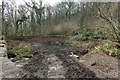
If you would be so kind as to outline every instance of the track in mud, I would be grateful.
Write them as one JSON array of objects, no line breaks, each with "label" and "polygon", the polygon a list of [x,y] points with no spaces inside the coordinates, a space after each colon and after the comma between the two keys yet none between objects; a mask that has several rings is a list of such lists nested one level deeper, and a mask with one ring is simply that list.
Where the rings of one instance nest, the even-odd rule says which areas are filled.
[{"label": "track in mud", "polygon": [[77,59],[74,59],[70,57],[67,53],[71,51],[79,51],[83,49],[81,48],[74,48],[70,46],[60,45],[53,44],[37,43],[32,43],[33,47],[32,48],[36,50],[40,50],[42,54],[38,53],[39,54],[35,54],[33,58],[29,60],[28,64],[27,64],[23,67],[23,71],[28,72],[22,77],[27,78],[96,78],[96,77],[95,73],[86,68],[86,67],[77,61]]}]

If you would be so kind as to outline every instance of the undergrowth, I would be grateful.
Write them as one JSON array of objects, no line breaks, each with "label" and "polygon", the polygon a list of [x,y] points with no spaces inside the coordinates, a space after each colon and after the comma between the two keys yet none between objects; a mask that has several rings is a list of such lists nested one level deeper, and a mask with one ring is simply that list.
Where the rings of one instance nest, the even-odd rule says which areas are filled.
[{"label": "undergrowth", "polygon": [[[17,62],[17,60],[21,60],[25,58],[32,58],[33,55],[31,53],[31,49],[27,46],[26,46],[21,45],[17,46],[11,49],[12,48],[8,48],[8,52],[7,50],[8,56],[10,55],[15,55],[13,57]],[[11,56],[11,57],[12,57],[13,56]]]},{"label": "undergrowth", "polygon": [[116,46],[117,45],[111,42],[107,42],[107,43],[102,46],[101,45],[101,50],[102,50],[107,54],[109,55],[111,52],[111,56],[113,56],[119,59],[120,59],[120,49]]},{"label": "undergrowth", "polygon": [[115,56],[120,59],[120,50],[119,50],[116,48],[115,47],[112,43],[109,42],[107,45],[104,45],[104,48],[108,50],[110,50],[117,55]]}]

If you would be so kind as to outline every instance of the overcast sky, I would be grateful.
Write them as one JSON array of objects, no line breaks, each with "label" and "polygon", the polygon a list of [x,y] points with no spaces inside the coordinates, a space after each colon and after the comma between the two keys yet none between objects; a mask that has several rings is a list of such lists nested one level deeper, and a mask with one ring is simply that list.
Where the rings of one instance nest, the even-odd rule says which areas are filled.
[{"label": "overcast sky", "polygon": [[[63,0],[43,0],[44,3],[50,3],[50,5],[53,5]],[[20,4],[24,4],[24,0],[15,0],[18,6]],[[26,2],[30,2],[32,0],[25,0]],[[0,0],[0,6],[2,4],[2,0]],[[39,0],[36,0],[34,1],[39,2]]]},{"label": "overcast sky", "polygon": [[[49,3],[50,5],[54,5],[56,3],[62,1],[60,0],[43,0],[44,3]],[[24,3],[24,1],[22,0],[16,0],[16,3],[19,4]],[[26,2],[30,2],[32,0],[25,0]],[[39,0],[34,0],[37,2],[39,2]]]},{"label": "overcast sky", "polygon": [[[98,1],[105,2],[116,2],[120,1],[120,0],[70,0],[73,1],[81,1],[79,2],[85,1],[90,2],[90,1],[94,2]],[[48,4],[53,5],[59,2],[64,1],[62,0],[43,0],[44,3],[50,3]],[[17,4],[17,5],[22,4],[24,4],[24,0],[15,0]],[[25,0],[26,2],[30,2],[32,0]],[[0,6],[2,4],[2,0],[0,0]],[[37,2],[39,2],[39,0],[34,0]]]},{"label": "overcast sky", "polygon": [[[63,0],[41,0],[45,3],[50,3],[48,4],[53,5],[62,1],[65,1]],[[29,2],[32,0],[15,0],[17,4],[17,5],[22,4],[24,4],[24,1]],[[0,0],[0,6],[2,4],[2,0]],[[73,1],[82,1],[80,0],[70,0]],[[34,0],[37,2],[39,2],[39,0]],[[6,1],[8,0],[3,0]],[[12,1],[13,0],[11,0],[11,1]]]},{"label": "overcast sky", "polygon": [[2,0],[0,0],[0,6],[2,4]]}]

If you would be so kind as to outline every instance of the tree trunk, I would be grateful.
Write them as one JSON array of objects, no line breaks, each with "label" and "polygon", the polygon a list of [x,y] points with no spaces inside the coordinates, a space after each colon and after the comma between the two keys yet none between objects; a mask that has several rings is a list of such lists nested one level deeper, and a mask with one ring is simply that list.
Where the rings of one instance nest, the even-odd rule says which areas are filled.
[{"label": "tree trunk", "polygon": [[120,39],[119,32],[120,32],[116,25],[115,24],[111,19],[112,18],[110,18],[104,14],[101,10],[101,8],[97,5],[96,5],[99,11],[100,17],[106,20],[107,21],[108,21],[112,28],[116,37],[117,40],[120,44]]},{"label": "tree trunk", "polygon": [[2,36],[4,33],[4,0],[2,0]]}]

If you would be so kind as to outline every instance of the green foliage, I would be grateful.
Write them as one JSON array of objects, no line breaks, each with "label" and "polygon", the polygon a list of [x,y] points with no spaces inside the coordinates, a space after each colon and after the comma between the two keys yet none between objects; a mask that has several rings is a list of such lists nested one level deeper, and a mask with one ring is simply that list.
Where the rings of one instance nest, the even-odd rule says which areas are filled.
[{"label": "green foliage", "polygon": [[61,44],[61,42],[57,41],[56,40],[55,44]]},{"label": "green foliage", "polygon": [[89,29],[83,26],[78,25],[80,26],[78,31],[78,35],[81,35],[82,36],[80,40],[86,41],[89,40],[94,40],[102,38],[101,37],[99,33],[99,35],[94,33],[94,31],[92,31]]},{"label": "green foliage", "polygon": [[85,41],[90,40],[99,39],[99,36],[98,36],[92,32],[90,31],[86,32],[83,32],[82,35],[82,39],[81,40]]},{"label": "green foliage", "polygon": [[65,41],[64,44],[71,44],[71,42],[69,41]]},{"label": "green foliage", "polygon": [[86,32],[82,34],[84,35],[82,36],[89,37],[94,35],[94,33],[90,32]]},{"label": "green foliage", "polygon": [[54,52],[51,53],[55,55],[58,53],[54,51]]},{"label": "green foliage", "polygon": [[108,46],[104,46],[104,48],[108,49],[112,49]]},{"label": "green foliage", "polygon": [[120,50],[119,50],[115,48],[114,48],[111,50],[119,56],[116,57],[120,58]]},{"label": "green foliage", "polygon": [[8,53],[12,53],[12,54],[16,55],[15,60],[20,60],[24,58],[32,58],[32,56],[34,55],[30,54],[31,50],[28,46],[24,46],[20,45],[12,49],[8,49]]},{"label": "green foliage", "polygon": [[104,47],[106,49],[110,49],[108,50],[112,49],[113,46],[112,45],[110,42],[107,42],[106,46],[105,44]]},{"label": "green foliage", "polygon": [[66,45],[72,45],[73,43],[73,41],[67,40],[63,43]]},{"label": "green foliage", "polygon": [[112,50],[116,55],[116,57],[120,59],[120,50],[116,49],[113,45],[112,43],[108,42],[108,44],[103,47],[108,50]]}]

